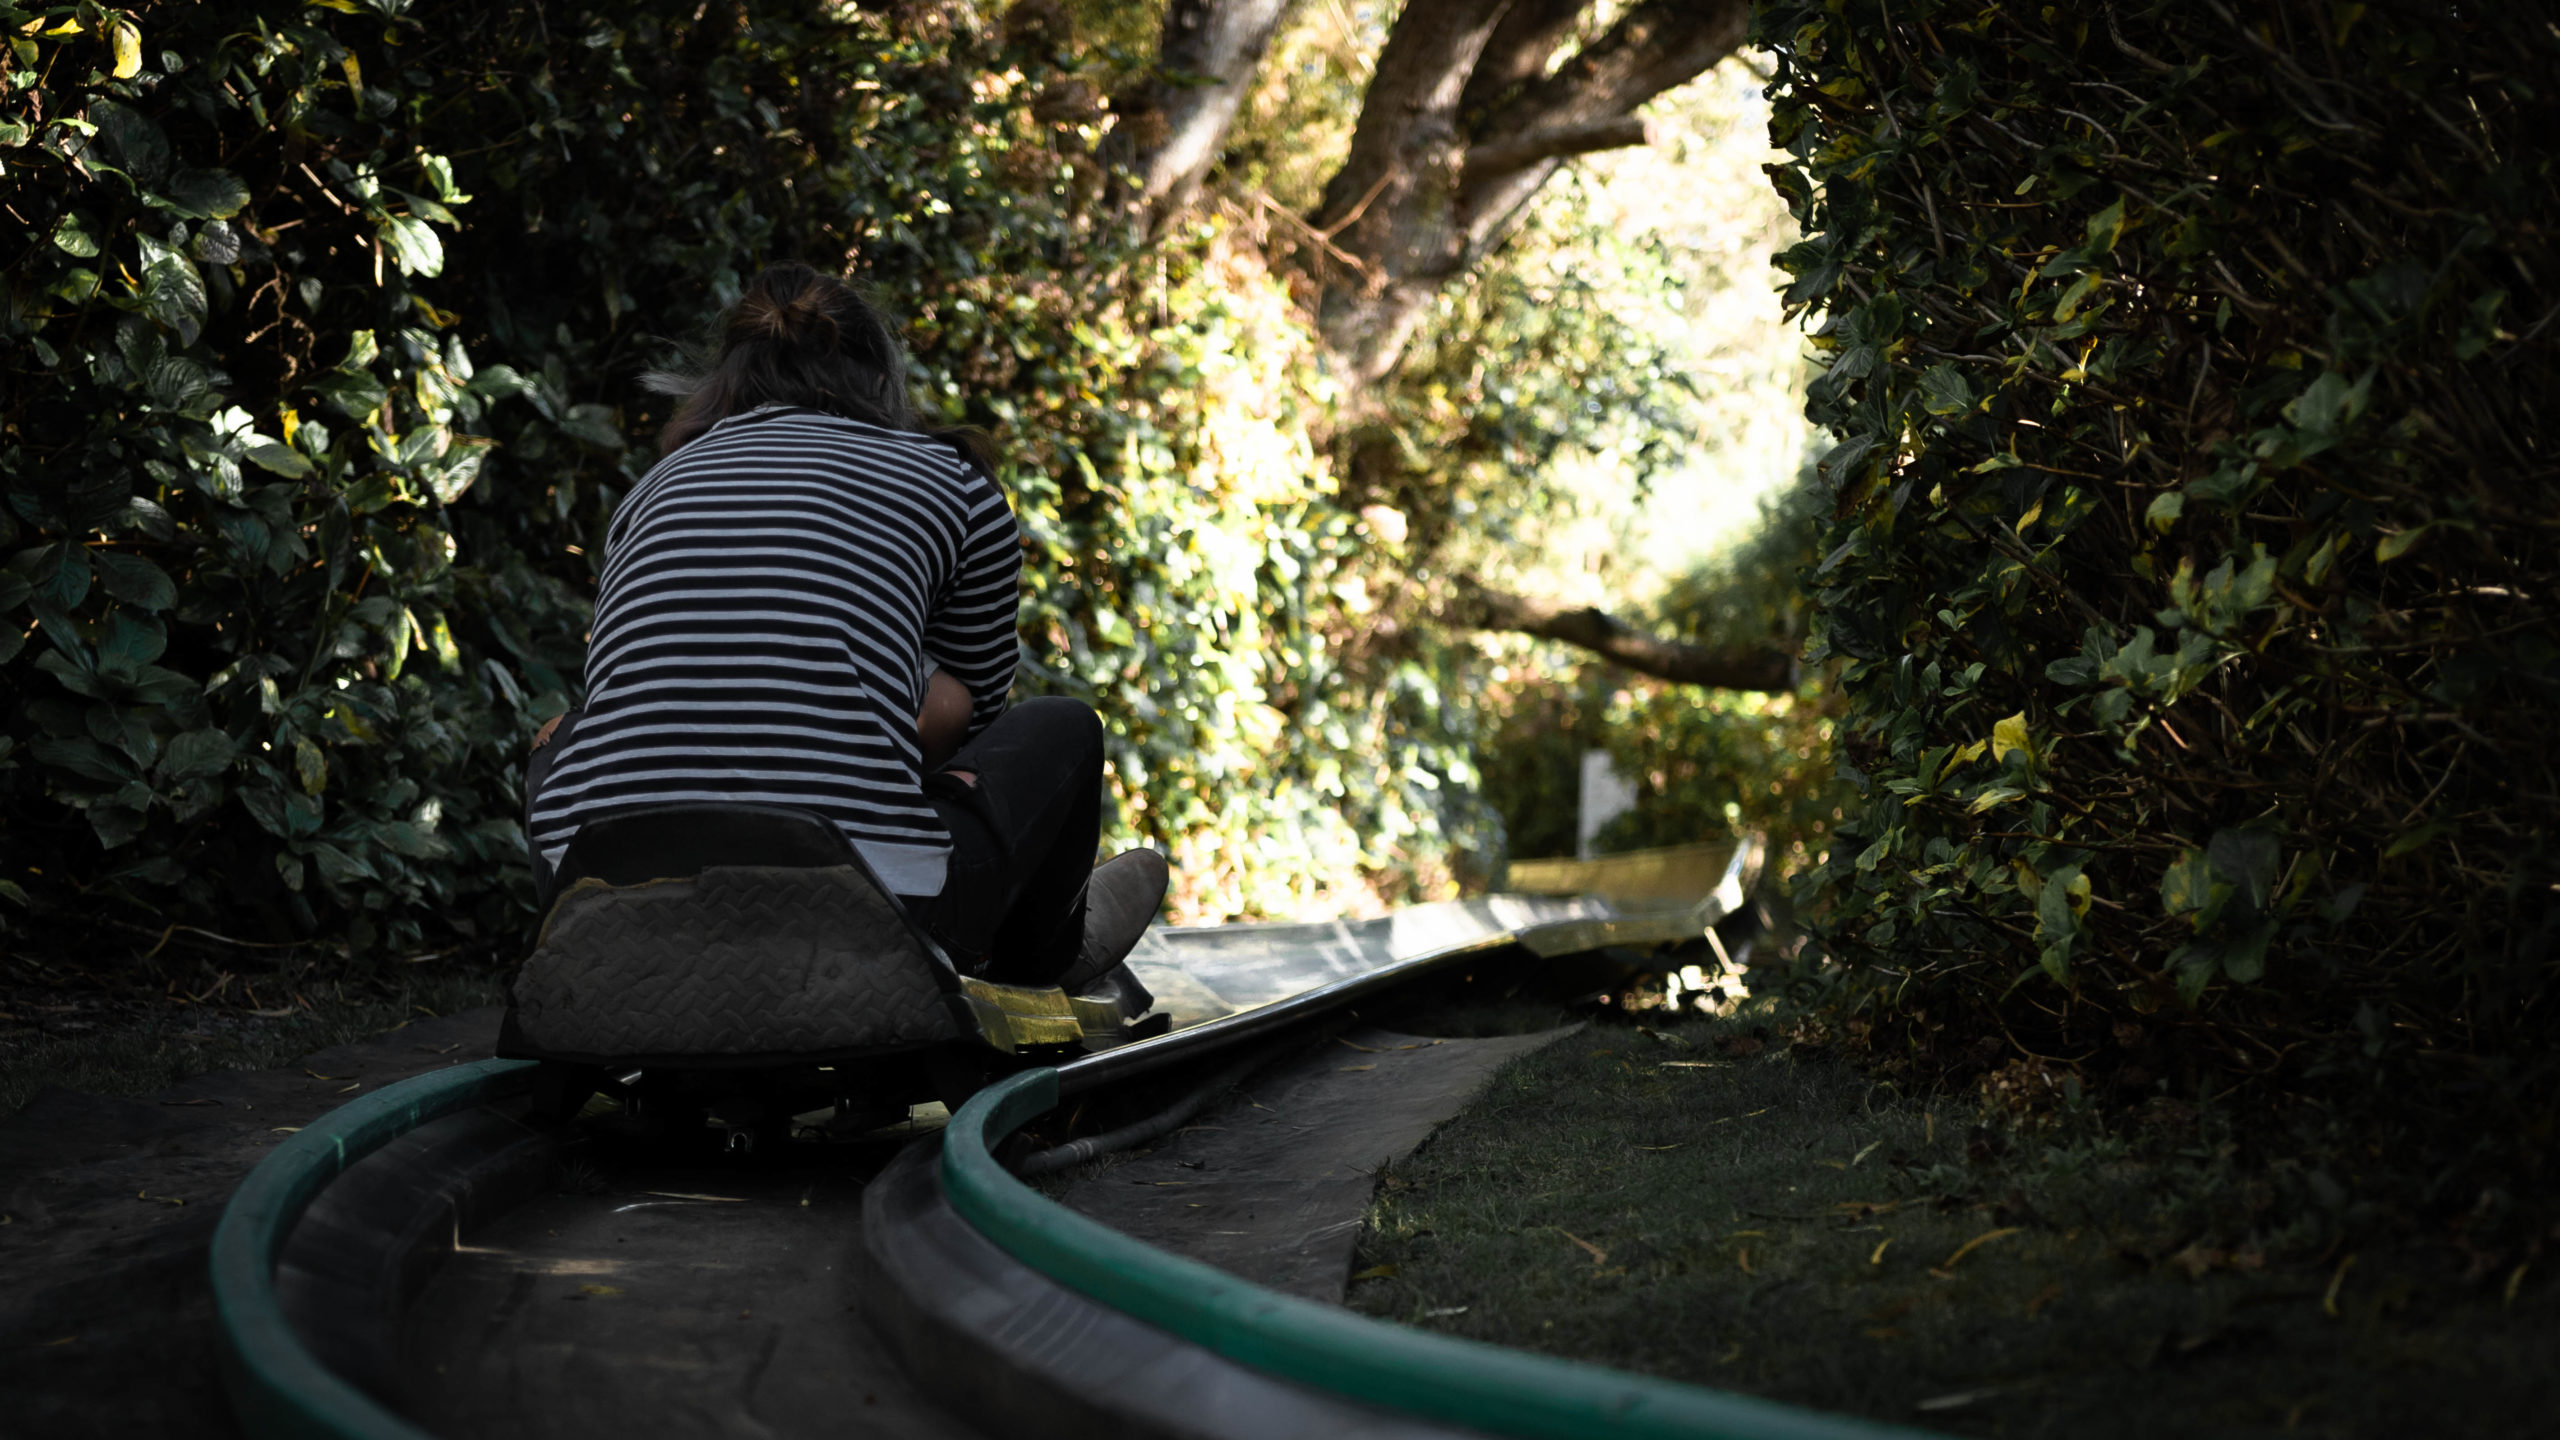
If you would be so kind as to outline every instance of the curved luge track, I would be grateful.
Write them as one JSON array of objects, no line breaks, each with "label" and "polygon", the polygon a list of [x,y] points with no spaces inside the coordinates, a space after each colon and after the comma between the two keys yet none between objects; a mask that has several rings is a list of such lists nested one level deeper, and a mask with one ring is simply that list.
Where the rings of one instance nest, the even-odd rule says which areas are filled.
[{"label": "curved luge track", "polygon": [[[216,1239],[214,1270],[236,1401],[251,1433],[491,1437],[884,1435],[923,1437],[1106,1435],[1419,1437],[1463,1432],[1260,1371],[1075,1292],[959,1216],[925,1115],[904,1130],[830,1139],[819,1132],[742,1161],[618,1135],[610,1117],[550,1128],[529,1120],[531,1067],[491,1061],[478,1070],[423,1077],[325,1118],[250,1177]],[[1520,1041],[1440,1043],[1342,1026],[1406,989],[1488,966],[1688,939],[1736,903],[1749,854],[1736,853],[1704,904],[1642,908],[1512,896],[1420,907],[1361,922],[1155,931],[1131,962],[1179,1026],[1173,1033],[1059,1065],[1060,1118],[1086,1106],[1118,1125],[1255,1056],[1277,1057],[1259,1115],[1213,1143],[1224,1186],[1195,1201],[1093,1197],[1078,1206],[1237,1275],[1321,1299],[1367,1192],[1317,1173],[1356,1167],[1340,1144],[1291,1147],[1290,1133],[1398,1154],[1443,1120]],[[282,1325],[262,1322],[258,1235],[283,1235],[271,1276]],[[470,1074],[476,1104],[420,1100]],[[981,1116],[957,1145],[1005,1141]],[[1707,1433],[1642,1425],[1609,1434]],[[1783,1424],[1751,1434],[1835,1433]],[[960,1199],[983,1209],[986,1181]],[[1257,1165],[1267,1204],[1243,1173]]]},{"label": "curved luge track", "polygon": [[721,1171],[612,1166],[520,1206],[466,1236],[407,1314],[399,1389],[411,1418],[438,1435],[492,1437],[581,1436],[875,1435],[957,1440],[981,1434],[921,1396],[862,1316],[861,1211],[864,1186],[893,1150],[823,1158],[822,1164]]}]

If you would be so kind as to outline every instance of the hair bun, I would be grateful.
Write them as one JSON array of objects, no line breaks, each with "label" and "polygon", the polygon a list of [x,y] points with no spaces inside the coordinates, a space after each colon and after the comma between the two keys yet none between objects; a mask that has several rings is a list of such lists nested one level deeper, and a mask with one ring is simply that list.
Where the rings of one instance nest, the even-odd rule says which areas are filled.
[{"label": "hair bun", "polygon": [[[777,276],[769,271],[741,298],[732,327],[732,341],[758,340],[819,354],[833,353],[839,345],[842,333],[840,323],[831,312],[827,290],[819,284],[788,284],[799,276]],[[765,283],[774,280],[785,280],[783,284]]]},{"label": "hair bun", "polygon": [[725,419],[765,404],[813,409],[893,430],[913,430],[914,422],[905,389],[907,366],[895,327],[846,280],[793,261],[781,261],[755,275],[713,328],[714,343],[698,354],[687,371],[654,372],[643,379],[654,391],[685,397],[660,434],[661,453],[670,453]]}]

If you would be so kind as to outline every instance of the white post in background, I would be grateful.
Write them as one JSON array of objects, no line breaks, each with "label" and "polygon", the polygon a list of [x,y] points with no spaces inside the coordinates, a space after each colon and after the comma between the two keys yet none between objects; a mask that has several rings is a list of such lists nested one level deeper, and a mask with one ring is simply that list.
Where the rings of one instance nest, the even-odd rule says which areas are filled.
[{"label": "white post in background", "polygon": [[1595,749],[1586,751],[1581,762],[1577,838],[1577,859],[1591,860],[1595,838],[1610,821],[1634,808],[1637,797],[1636,785],[1617,771],[1607,751]]}]

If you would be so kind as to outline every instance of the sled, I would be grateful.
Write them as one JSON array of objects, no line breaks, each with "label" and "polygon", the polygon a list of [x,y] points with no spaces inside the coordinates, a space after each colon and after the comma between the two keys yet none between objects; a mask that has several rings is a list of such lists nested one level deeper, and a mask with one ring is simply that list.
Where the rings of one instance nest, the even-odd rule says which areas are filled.
[{"label": "sled", "polygon": [[1152,998],[1122,969],[1083,993],[997,983],[961,973],[831,822],[796,808],[727,804],[669,804],[627,810],[583,824],[562,858],[538,942],[514,980],[497,1054],[543,1062],[536,1108],[564,1120],[602,1092],[654,1129],[709,1125],[737,1152],[788,1134],[793,1117],[833,1106],[830,1130],[859,1132],[900,1119],[921,1098],[956,1104],[998,1075],[1162,1033],[1167,1017],[1146,1014]]}]

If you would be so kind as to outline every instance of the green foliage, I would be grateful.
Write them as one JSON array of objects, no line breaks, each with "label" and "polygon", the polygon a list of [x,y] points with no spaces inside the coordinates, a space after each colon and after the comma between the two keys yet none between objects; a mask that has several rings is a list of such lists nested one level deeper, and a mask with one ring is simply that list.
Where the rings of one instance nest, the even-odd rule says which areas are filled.
[{"label": "green foliage", "polygon": [[122,69],[93,9],[10,9],[15,68],[0,70],[0,196],[32,223],[12,240],[0,336],[7,545],[0,912],[22,950],[64,954],[120,924],[144,946],[175,922],[237,938],[363,952],[516,941],[531,918],[520,862],[518,760],[534,724],[572,702],[601,528],[665,412],[635,377],[772,257],[844,263],[909,324],[917,387],[930,412],[993,429],[1029,548],[1025,688],[1091,696],[1110,720],[1124,831],[1173,843],[1194,917],[1304,909],[1347,873],[1410,887],[1474,821],[1464,686],[1433,656],[1363,649],[1342,610],[1368,573],[1392,585],[1317,454],[1331,393],[1283,287],[1214,223],[1144,249],[1110,205],[1090,93],[1059,25],[982,31],[964,8],[906,7],[893,19],[797,0],[705,9],[669,2],[562,10],[461,4],[425,21],[402,6],[144,7],[139,61]]},{"label": "green foliage", "polygon": [[[1344,461],[1340,503],[1363,512],[1366,549],[1345,566],[1360,589],[1345,647],[1347,664],[1374,674],[1386,667],[1428,705],[1401,706],[1398,727],[1457,781],[1436,795],[1437,837],[1468,879],[1488,878],[1495,859],[1572,853],[1580,750],[1599,741],[1617,677],[1591,665],[1488,660],[1475,636],[1453,635],[1430,616],[1448,603],[1456,577],[1509,572],[1537,554],[1551,527],[1573,521],[1582,502],[1560,479],[1568,465],[1597,463],[1635,492],[1681,461],[1697,436],[1696,388],[1678,353],[1646,329],[1647,310],[1677,305],[1683,280],[1655,236],[1610,234],[1589,222],[1584,184],[1569,173],[1553,182],[1504,254],[1438,298],[1370,415],[1335,442]],[[1684,811],[1664,819],[1674,827],[1695,820]]]},{"label": "green foliage", "polygon": [[[1653,681],[1592,661],[1560,674],[1525,666],[1502,687],[1499,724],[1488,738],[1484,767],[1486,796],[1503,815],[1511,858],[1569,855],[1575,850],[1581,754],[1603,749],[1636,788],[1635,806],[1594,837],[1600,853],[1691,843],[1743,830],[1768,840],[1774,875],[1793,874],[1814,862],[1846,797],[1831,767],[1836,702],[1820,671],[1808,671],[1798,691],[1780,696],[1717,691]],[[1765,507],[1759,529],[1676,583],[1658,606],[1657,628],[1702,646],[1796,648],[1806,608],[1796,575],[1811,563],[1822,491],[1809,473]]]},{"label": "green foliage", "polygon": [[556,436],[562,483],[621,444],[597,408],[572,406],[555,372],[506,365],[437,303],[458,207],[467,205],[419,74],[379,48],[400,23],[276,4],[262,14],[163,6],[113,24],[93,7],[3,8],[14,39],[5,192],[16,217],[0,324],[0,470],[5,470],[0,656],[8,671],[0,892],[20,945],[104,944],[100,921],[157,936],[170,920],[273,940],[328,932],[354,952],[512,925],[524,910],[511,761],[535,722],[563,706],[583,607],[523,555],[542,518],[526,477],[490,461],[501,412],[516,411],[510,437]]},{"label": "green foliage", "polygon": [[2215,1039],[2184,1066],[2337,1086],[2347,1074],[2443,1106],[2549,1046],[2553,772],[2548,718],[2560,693],[2549,478],[2554,193],[2548,138],[2560,93],[2560,39],[2531,8],[2283,4],[2246,13],[2188,0],[2089,8],[1781,0],[1758,11],[1758,35],[1779,53],[1772,170],[1807,236],[1780,260],[1829,360],[1807,413],[1834,433],[1811,656],[1840,662],[1846,771],[1864,794],[1816,879],[1834,949],[1937,1055],[1982,1036],[2106,1063],[2129,1009]]}]

